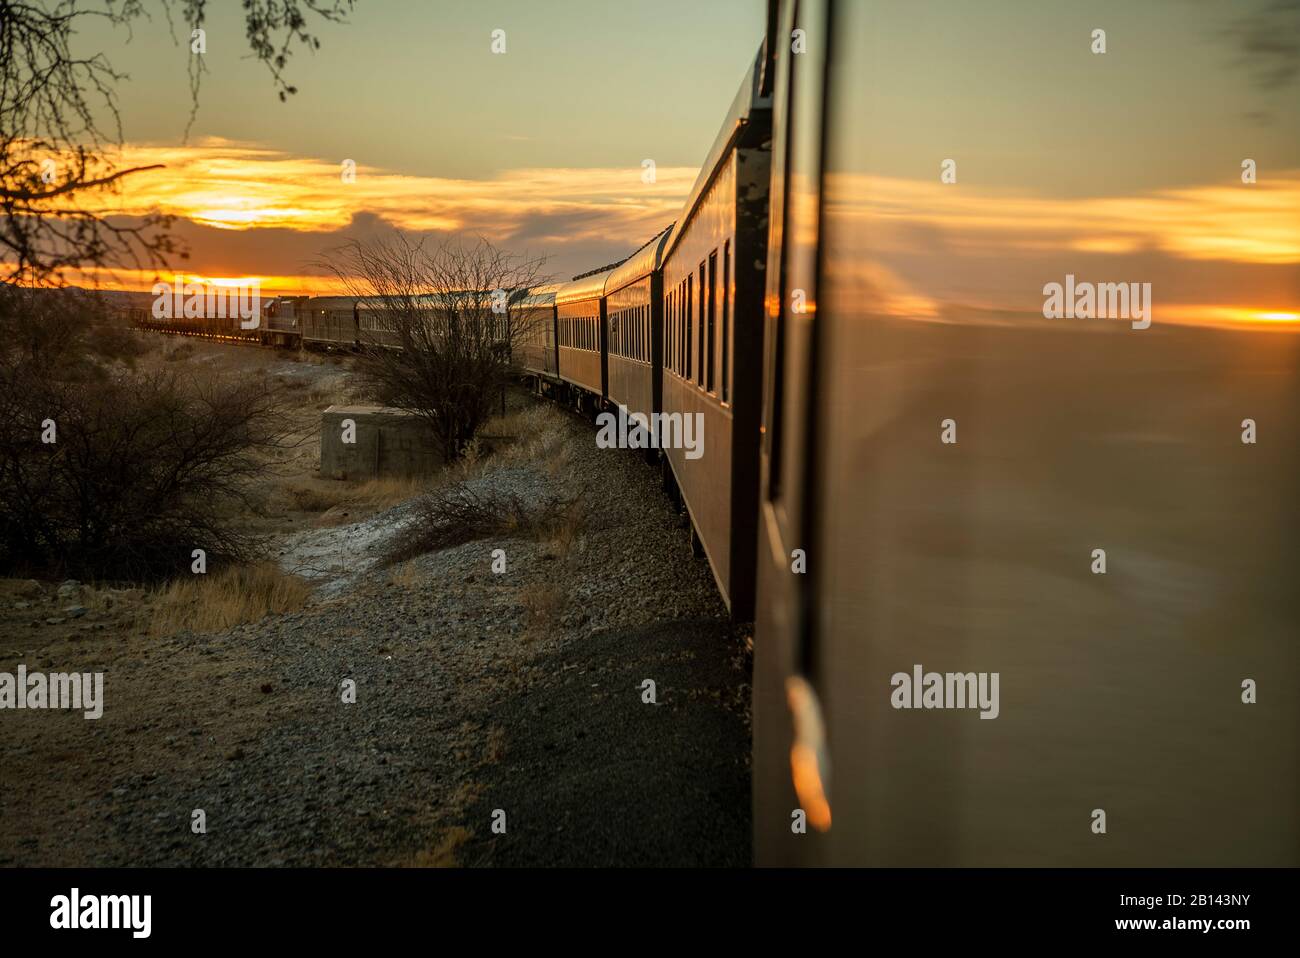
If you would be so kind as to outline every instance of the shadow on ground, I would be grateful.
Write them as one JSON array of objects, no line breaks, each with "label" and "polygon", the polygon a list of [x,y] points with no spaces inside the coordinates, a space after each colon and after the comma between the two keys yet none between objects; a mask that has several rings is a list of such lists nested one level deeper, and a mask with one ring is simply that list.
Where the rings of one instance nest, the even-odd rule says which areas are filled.
[{"label": "shadow on ground", "polygon": [[[484,719],[505,731],[505,755],[480,771],[484,787],[467,820],[474,836],[456,853],[461,864],[503,866],[750,866],[749,661],[732,629],[717,620],[664,623],[638,630],[593,634],[574,647],[547,655],[536,664],[544,678]],[[493,834],[491,824],[496,808],[506,813],[506,834]],[[643,680],[654,680],[657,705],[643,703]]]}]

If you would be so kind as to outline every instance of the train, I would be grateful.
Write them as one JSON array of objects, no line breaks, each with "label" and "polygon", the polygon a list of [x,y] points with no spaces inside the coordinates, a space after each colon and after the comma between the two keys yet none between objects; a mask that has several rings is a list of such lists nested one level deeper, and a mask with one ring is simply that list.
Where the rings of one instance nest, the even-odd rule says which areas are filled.
[{"label": "train", "polygon": [[[1248,216],[1253,181],[1236,180],[1240,150],[1205,147],[1207,125],[1256,143],[1231,103],[1251,99],[1235,42],[1212,8],[1157,4],[1169,29],[1152,33],[1147,5],[1107,5],[1099,25],[1046,4],[771,0],[763,36],[679,216],[622,262],[580,275],[528,303],[540,321],[515,358],[531,387],[589,415],[693,416],[704,424],[702,456],[671,447],[653,451],[734,619],[753,623],[753,842],[757,865],[1124,866],[1297,865],[1300,861],[1300,589],[1300,443],[1300,271],[1296,222],[1276,222],[1272,251],[1252,252]],[[1259,144],[1277,178],[1279,210],[1300,182],[1300,144],[1293,112],[1260,94],[1257,109],[1285,116]],[[362,317],[345,304],[308,303],[296,309],[303,342],[357,342]],[[1083,289],[1076,279],[1108,294],[1058,316],[1043,303],[1049,288]],[[1106,33],[1127,49],[1106,54]]]}]

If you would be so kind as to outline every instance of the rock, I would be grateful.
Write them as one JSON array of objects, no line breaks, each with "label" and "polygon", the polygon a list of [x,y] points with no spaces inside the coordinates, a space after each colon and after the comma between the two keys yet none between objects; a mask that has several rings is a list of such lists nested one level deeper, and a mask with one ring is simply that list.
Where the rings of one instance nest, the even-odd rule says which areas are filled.
[{"label": "rock", "polygon": [[80,605],[73,605],[64,608],[63,611],[68,617],[75,618],[79,618],[85,615],[89,612],[89,609]]},{"label": "rock", "polygon": [[57,596],[60,598],[69,598],[79,595],[81,586],[77,580],[70,579],[65,581],[57,588]]},{"label": "rock", "polygon": [[64,623],[66,619],[58,617],[52,617],[45,619],[45,624],[56,626]]}]

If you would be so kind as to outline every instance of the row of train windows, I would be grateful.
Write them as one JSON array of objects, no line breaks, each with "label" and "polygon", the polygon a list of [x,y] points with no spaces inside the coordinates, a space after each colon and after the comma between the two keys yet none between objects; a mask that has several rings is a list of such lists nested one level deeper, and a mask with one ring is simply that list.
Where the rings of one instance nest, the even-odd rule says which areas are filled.
[{"label": "row of train windows", "polygon": [[665,368],[679,378],[695,384],[709,393],[718,395],[723,403],[731,403],[731,362],[733,339],[730,293],[731,269],[730,240],[723,244],[721,262],[716,248],[699,265],[698,274],[689,274],[666,296],[665,349]]},{"label": "row of train windows", "polygon": [[646,363],[651,362],[650,306],[647,304],[610,313],[610,354]]},{"label": "row of train windows", "polygon": [[599,352],[600,348],[598,322],[598,317],[587,316],[585,317],[562,317],[558,319],[559,346]]}]

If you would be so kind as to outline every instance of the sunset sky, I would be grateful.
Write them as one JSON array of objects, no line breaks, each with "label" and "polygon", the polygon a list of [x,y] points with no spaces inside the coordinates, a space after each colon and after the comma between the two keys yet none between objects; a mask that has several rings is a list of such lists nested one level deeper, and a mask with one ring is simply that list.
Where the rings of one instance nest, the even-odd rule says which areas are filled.
[{"label": "sunset sky", "polygon": [[[407,3],[361,0],[348,25],[314,24],[323,48],[295,53],[286,73],[300,93],[280,104],[266,69],[249,57],[237,4],[212,4],[199,113],[188,140],[187,29],[157,16],[126,32],[85,33],[86,52],[102,49],[131,78],[120,85],[126,164],[163,163],[165,170],[136,175],[113,203],[132,216],[157,208],[180,216],[176,232],[193,250],[185,271],[205,277],[259,277],[269,290],[331,292],[319,259],[347,239],[385,230],[482,235],[514,251],[545,257],[557,279],[619,259],[674,220],[764,31],[762,0]],[[1296,6],[1260,0],[1221,5],[1205,0],[1027,4],[992,0],[975,8],[883,2],[851,8],[874,47],[846,85],[864,140],[841,145],[840,187],[873,270],[910,310],[1000,309],[992,279],[1016,289],[1016,308],[1029,307],[1042,281],[1093,264],[1140,268],[1183,319],[1300,318],[1300,60]],[[960,158],[960,187],[939,184],[936,164],[950,155]],[[1109,51],[1093,57],[1086,38],[1099,23],[1108,28]],[[154,276],[120,274],[100,282],[147,289]],[[1243,187],[1239,163],[1248,155],[1259,164],[1259,183]],[[495,29],[505,30],[507,53],[490,52]],[[339,177],[345,158],[358,164],[354,184]],[[657,164],[655,184],[641,181],[645,158]],[[917,72],[910,64],[938,59],[945,69]]]},{"label": "sunset sky", "polygon": [[[205,276],[261,276],[268,287],[322,289],[327,282],[313,263],[347,238],[386,228],[480,234],[519,252],[549,257],[548,270],[563,278],[626,255],[673,220],[763,35],[762,0],[607,2],[568,0],[546,2],[402,3],[361,0],[347,25],[313,24],[322,49],[296,52],[286,72],[299,94],[280,104],[266,69],[249,58],[238,4],[212,3],[199,113],[187,143],[183,139],[191,105],[187,78],[188,30],[178,24],[174,40],[164,17],[136,23],[133,36],[109,30],[84,33],[85,50],[104,50],[117,68],[131,75],[119,88],[127,164],[165,162],[166,170],[135,175],[114,203],[126,214],[157,207],[182,216],[175,232],[192,247],[186,270]],[[344,186],[339,174],[345,158],[357,163],[356,183]],[[491,33],[506,31],[506,54],[491,53]],[[146,289],[152,277],[121,275],[121,284]],[[645,158],[656,163],[656,183],[641,182]]]}]

